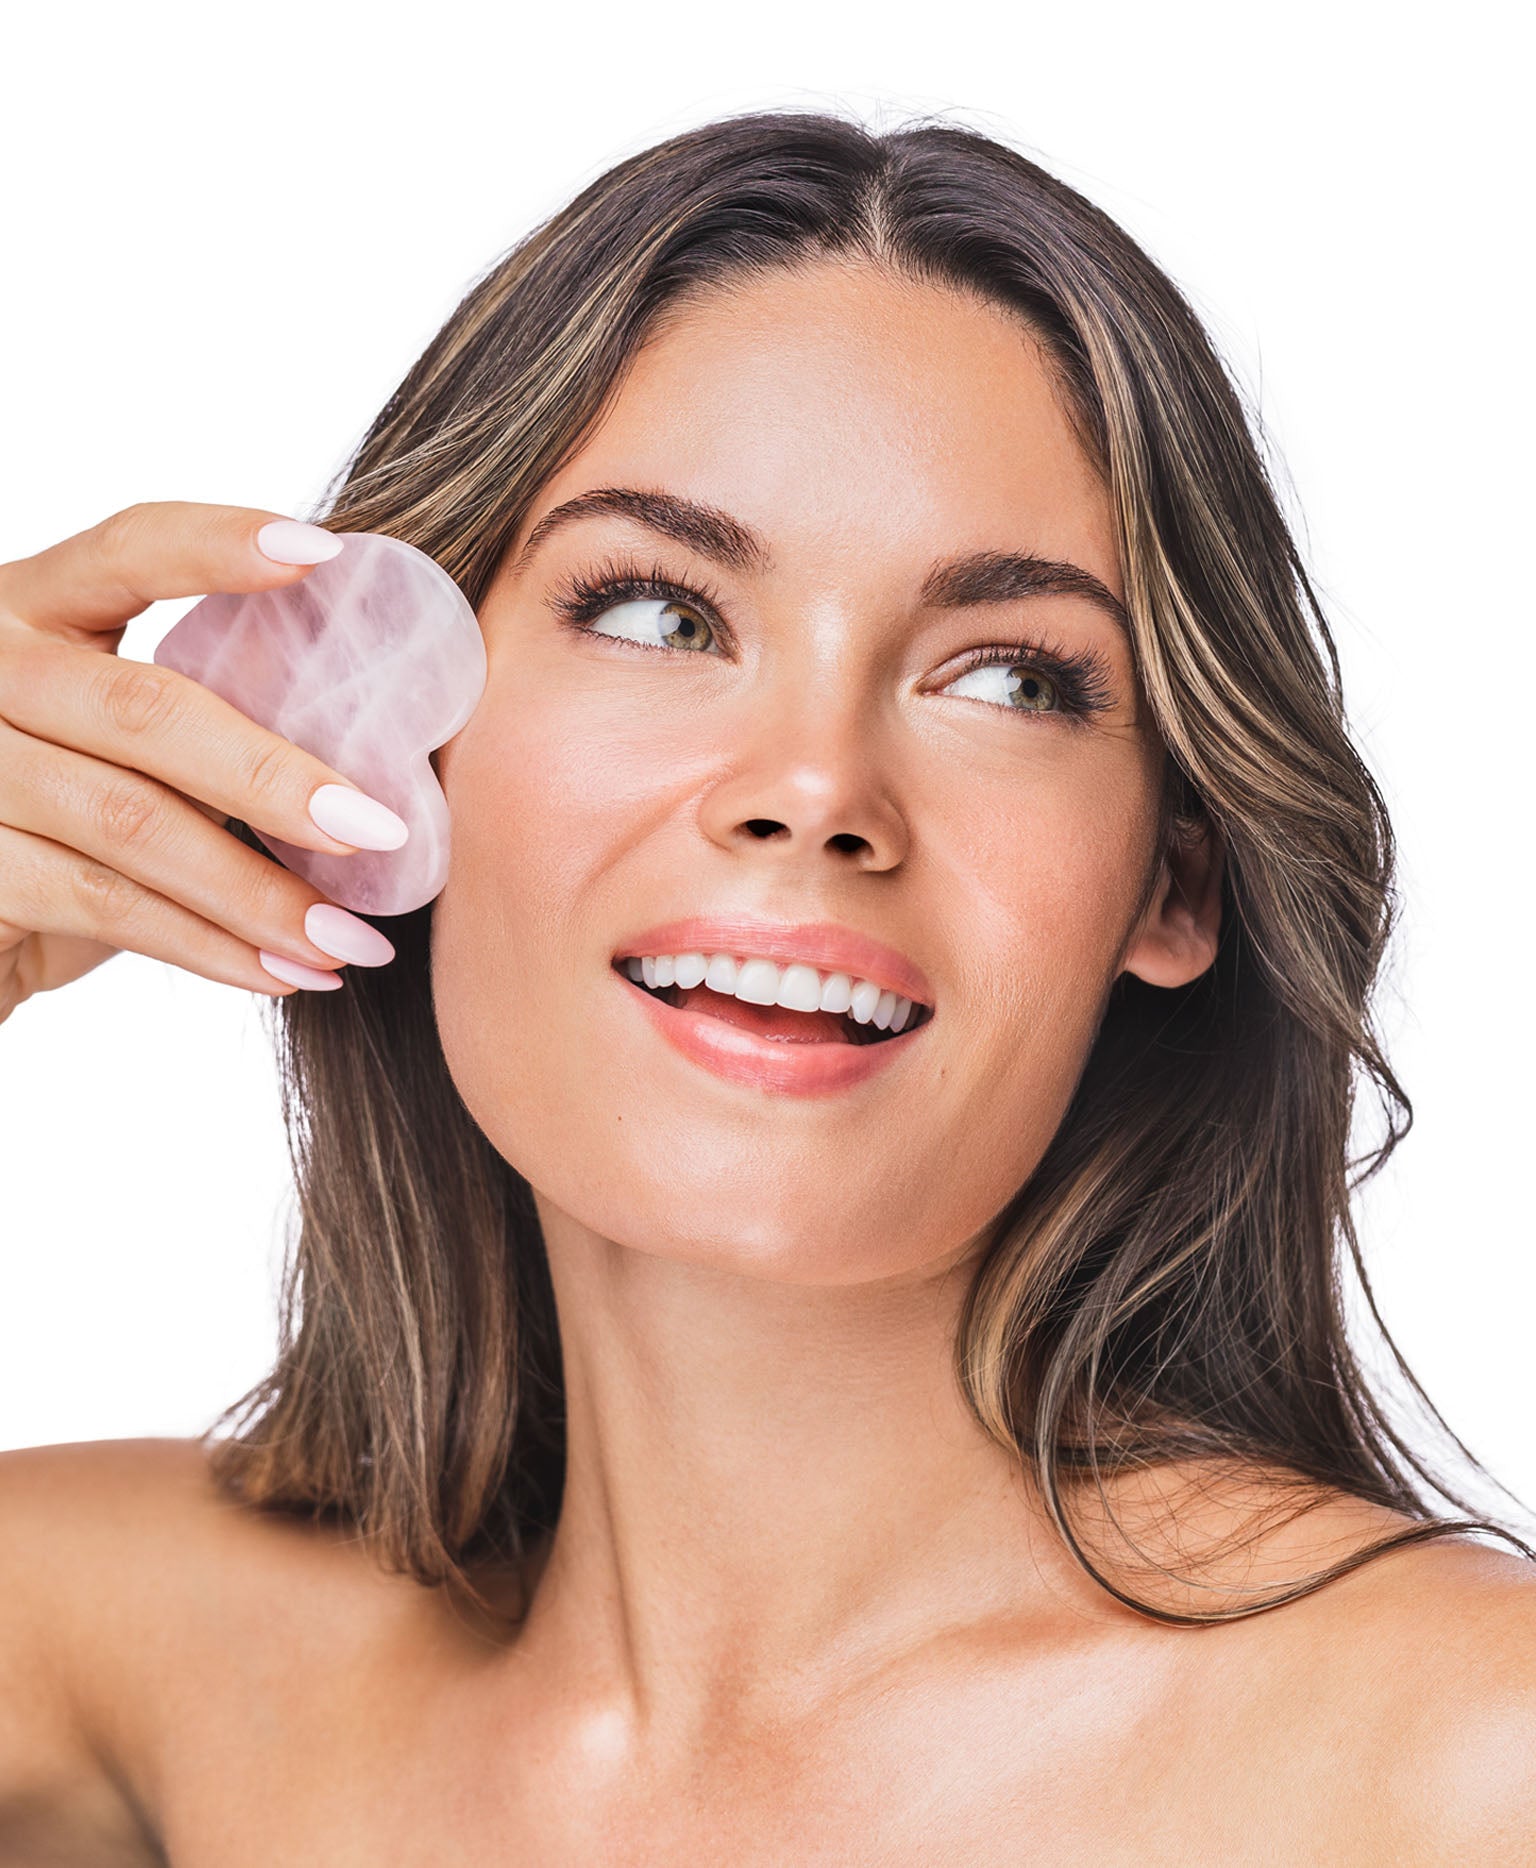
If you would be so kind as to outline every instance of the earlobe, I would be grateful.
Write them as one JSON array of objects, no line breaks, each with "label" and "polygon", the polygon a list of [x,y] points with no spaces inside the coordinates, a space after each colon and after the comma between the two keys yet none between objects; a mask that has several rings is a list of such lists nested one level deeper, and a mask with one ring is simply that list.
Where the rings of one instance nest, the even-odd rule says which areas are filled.
[{"label": "earlobe", "polygon": [[1179,833],[1163,860],[1153,896],[1126,951],[1122,969],[1157,987],[1185,986],[1205,972],[1214,961],[1221,932],[1224,845],[1213,823],[1204,817],[1197,828]]}]

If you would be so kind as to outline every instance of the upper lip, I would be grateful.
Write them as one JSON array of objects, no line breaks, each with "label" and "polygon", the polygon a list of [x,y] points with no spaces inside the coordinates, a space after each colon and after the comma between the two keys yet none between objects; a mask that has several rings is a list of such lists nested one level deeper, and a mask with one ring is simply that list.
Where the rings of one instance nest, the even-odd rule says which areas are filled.
[{"label": "upper lip", "polygon": [[865,979],[931,1010],[934,992],[921,968],[904,954],[858,930],[830,922],[794,923],[737,914],[674,920],[653,926],[626,938],[612,956],[617,961],[633,956],[695,952],[764,958],[779,962],[799,961],[827,972],[842,972]]}]

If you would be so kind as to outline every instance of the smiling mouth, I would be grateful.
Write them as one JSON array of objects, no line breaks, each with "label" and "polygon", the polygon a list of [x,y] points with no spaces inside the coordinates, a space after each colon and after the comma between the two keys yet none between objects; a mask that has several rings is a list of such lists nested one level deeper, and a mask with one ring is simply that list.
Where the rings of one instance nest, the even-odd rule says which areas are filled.
[{"label": "smiling mouth", "polygon": [[932,1008],[914,1002],[912,1015],[900,1034],[881,1029],[872,1022],[860,1022],[849,1013],[803,1012],[776,1005],[765,1006],[718,992],[703,984],[689,988],[650,986],[630,978],[622,960],[614,960],[611,967],[626,984],[674,1009],[691,1011],[714,1018],[767,1039],[795,1043],[844,1043],[866,1045],[895,1042],[922,1028],[933,1016]]}]

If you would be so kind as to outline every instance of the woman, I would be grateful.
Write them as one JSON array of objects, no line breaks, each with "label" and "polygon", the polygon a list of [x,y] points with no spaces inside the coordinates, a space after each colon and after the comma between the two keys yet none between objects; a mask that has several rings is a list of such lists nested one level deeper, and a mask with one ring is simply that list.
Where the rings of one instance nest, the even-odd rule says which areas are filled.
[{"label": "woman", "polygon": [[351,782],[184,679],[95,655],[153,597],[294,583],[334,542],[248,509],[143,505],[0,571],[1,848],[11,1007],[126,946],[274,997],[302,1212],[277,1366],[218,1437],[43,1449],[6,1456],[0,1795],[14,1860],[486,1862],[1380,1862],[1516,1859],[1536,1846],[1536,1604],[1528,1558],[1492,1551],[1386,1419],[1345,1339],[1338,1265],[1355,1252],[1346,1144],[1357,1072],[1381,1094],[1389,1152],[1407,1117],[1367,1009],[1393,902],[1387,814],[1346,733],[1332,644],[1222,366],[1176,289],[1104,214],[1007,147],[951,126],[891,132],[793,112],[711,123],[618,164],[480,280],[385,407],[325,508],[326,531],[403,537],[452,573],[481,618],[490,676],[475,717],[435,758],[455,824],[450,882],[379,947],[266,855],[248,825],[313,850],[345,850],[307,812],[319,786]]}]

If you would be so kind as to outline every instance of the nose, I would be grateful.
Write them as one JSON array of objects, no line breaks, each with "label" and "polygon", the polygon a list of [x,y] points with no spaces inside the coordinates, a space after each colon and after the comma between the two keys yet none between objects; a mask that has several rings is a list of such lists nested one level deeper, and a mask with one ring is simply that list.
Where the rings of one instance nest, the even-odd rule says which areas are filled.
[{"label": "nose", "polygon": [[890,789],[890,769],[867,719],[860,721],[855,705],[806,703],[803,688],[800,703],[761,708],[750,731],[733,733],[735,743],[728,764],[703,801],[700,826],[713,841],[735,854],[773,845],[779,861],[810,860],[826,851],[841,865],[861,872],[890,870],[904,859],[910,838],[906,820]]}]

